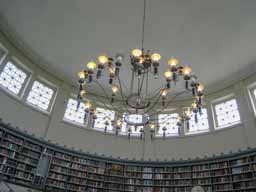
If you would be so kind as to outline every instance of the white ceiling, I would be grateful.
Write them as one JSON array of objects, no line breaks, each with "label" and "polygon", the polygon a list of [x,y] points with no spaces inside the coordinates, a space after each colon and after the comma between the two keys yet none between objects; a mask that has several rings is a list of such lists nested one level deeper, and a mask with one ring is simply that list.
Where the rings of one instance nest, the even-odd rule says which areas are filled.
[{"label": "white ceiling", "polygon": [[[27,50],[32,50],[35,55],[42,59],[41,66],[45,69],[65,80],[75,82],[77,72],[83,68],[83,64],[103,53],[114,56],[116,52],[123,52],[128,58],[130,50],[136,47],[140,47],[141,37],[142,11],[143,0],[48,0],[0,0],[0,14],[3,20],[8,24],[9,28],[24,45]],[[176,56],[185,64],[190,65],[201,80],[208,86],[214,85],[230,77],[245,68],[254,64],[256,59],[256,0],[147,0],[147,16],[145,34],[145,47],[159,52],[164,57],[161,69],[161,73],[167,68],[166,61],[169,56]],[[129,88],[127,81],[130,79],[129,66],[127,62],[120,73],[125,84]],[[153,90],[162,85],[163,77],[156,81],[149,81]]]}]

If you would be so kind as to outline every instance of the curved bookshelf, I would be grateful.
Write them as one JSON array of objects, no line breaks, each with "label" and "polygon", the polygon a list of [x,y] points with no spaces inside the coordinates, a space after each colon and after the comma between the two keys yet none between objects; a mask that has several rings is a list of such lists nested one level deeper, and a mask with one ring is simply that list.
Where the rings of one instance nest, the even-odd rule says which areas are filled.
[{"label": "curved bookshelf", "polygon": [[197,160],[193,160],[169,162],[160,162],[138,161],[116,159],[88,154],[58,146],[41,139],[32,136],[1,121],[0,122],[0,170],[1,178],[7,182],[13,183],[37,189],[42,191],[71,192],[116,192],[120,191],[131,192],[190,192],[193,187],[199,185],[203,187],[206,192],[216,192],[237,191],[256,192],[256,150],[250,150],[234,154],[220,156],[220,157]]}]

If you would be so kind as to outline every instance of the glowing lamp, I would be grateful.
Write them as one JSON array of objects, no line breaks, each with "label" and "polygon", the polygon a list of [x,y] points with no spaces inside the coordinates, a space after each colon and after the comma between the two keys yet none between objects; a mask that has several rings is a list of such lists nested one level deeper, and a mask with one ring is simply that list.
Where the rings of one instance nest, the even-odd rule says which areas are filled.
[{"label": "glowing lamp", "polygon": [[102,55],[98,57],[98,60],[100,64],[104,64],[108,63],[108,57],[104,55]]},{"label": "glowing lamp", "polygon": [[168,63],[171,67],[175,67],[179,64],[179,60],[173,57],[169,59],[168,62]]},{"label": "glowing lamp", "polygon": [[114,85],[112,86],[112,90],[114,94],[118,92],[119,89],[118,86]]},{"label": "glowing lamp", "polygon": [[159,62],[161,58],[161,55],[157,53],[155,53],[151,55],[151,60],[154,62]]},{"label": "glowing lamp", "polygon": [[95,62],[91,61],[86,64],[86,65],[89,70],[94,70],[96,68],[97,64]]},{"label": "glowing lamp", "polygon": [[136,57],[140,57],[142,55],[142,51],[139,49],[133,49],[132,52],[132,56]]}]

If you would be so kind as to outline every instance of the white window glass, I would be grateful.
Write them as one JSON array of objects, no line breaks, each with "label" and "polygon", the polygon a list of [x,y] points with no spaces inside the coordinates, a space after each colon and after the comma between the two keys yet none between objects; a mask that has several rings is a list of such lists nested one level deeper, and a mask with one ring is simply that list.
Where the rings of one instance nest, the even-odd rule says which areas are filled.
[{"label": "white window glass", "polygon": [[235,124],[240,122],[240,116],[236,100],[235,99],[231,99],[231,100],[226,101],[215,105],[216,118],[217,122],[217,128],[220,128]]},{"label": "white window glass", "polygon": [[68,103],[65,111],[64,118],[66,120],[80,124],[84,124],[85,122],[85,107],[83,103],[82,102],[77,110],[77,104],[78,104],[76,100],[70,98],[68,101]]},{"label": "white window glass", "polygon": [[179,134],[179,129],[177,125],[178,121],[178,113],[174,113],[170,114],[159,114],[158,117],[159,129],[157,133],[157,136],[163,136],[164,130],[165,129],[166,129],[165,134],[167,136],[178,136]]},{"label": "white window glass", "polygon": [[95,113],[97,118],[95,120],[93,126],[93,128],[101,130],[105,130],[106,122],[108,123],[107,127],[107,131],[111,131],[113,130],[112,121],[114,120],[115,116],[115,112],[107,109],[101,108],[96,108],[96,113]]},{"label": "white window glass", "polygon": [[4,87],[16,95],[18,95],[20,92],[24,84],[27,77],[27,74],[19,68],[16,66],[10,61],[8,61],[0,75],[0,85]]},{"label": "white window glass", "polygon": [[254,99],[256,99],[256,87],[253,91],[254,95]]},{"label": "white window glass", "polygon": [[209,130],[209,126],[207,110],[208,109],[204,108],[202,110],[202,114],[197,113],[197,120],[198,120],[196,123],[195,115],[193,112],[192,114],[189,121],[189,129],[187,130],[187,134],[191,134],[196,133],[205,132]]},{"label": "white window glass", "polygon": [[54,90],[43,84],[38,81],[34,81],[34,82],[27,98],[27,102],[39,108],[44,110],[48,110],[51,101],[53,97],[54,91]]},{"label": "white window glass", "polygon": [[[125,113],[123,116],[123,121],[121,129],[121,134],[123,133],[128,134],[128,130],[130,129],[131,131],[131,135],[138,136],[141,134],[140,130],[143,129],[143,126],[140,126],[128,125],[125,121],[124,119],[126,115]],[[142,123],[143,121],[143,116],[139,114],[132,114],[128,115],[128,121],[131,123]]]}]

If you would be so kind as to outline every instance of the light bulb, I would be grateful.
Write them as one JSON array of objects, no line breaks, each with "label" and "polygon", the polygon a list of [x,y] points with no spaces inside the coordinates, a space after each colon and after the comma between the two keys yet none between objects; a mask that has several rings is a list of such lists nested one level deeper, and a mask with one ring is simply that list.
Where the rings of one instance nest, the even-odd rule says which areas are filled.
[{"label": "light bulb", "polygon": [[172,67],[177,67],[175,66],[179,64],[179,60],[173,57],[168,60],[168,64]]},{"label": "light bulb", "polygon": [[160,94],[161,94],[162,97],[165,97],[168,93],[167,89],[162,89]]},{"label": "light bulb", "polygon": [[95,69],[97,65],[94,61],[91,61],[86,64],[88,65],[86,65],[88,69],[93,70]]},{"label": "light bulb", "polygon": [[113,93],[117,93],[119,89],[117,85],[113,85],[112,88]]},{"label": "light bulb", "polygon": [[113,76],[115,75],[115,68],[113,67],[109,67],[109,74]]},{"label": "light bulb", "polygon": [[186,117],[190,117],[191,115],[191,111],[189,107],[185,110],[184,114],[185,112]]},{"label": "light bulb", "polygon": [[191,108],[196,109],[197,107],[196,101],[195,103],[194,101],[191,105]]},{"label": "light bulb", "polygon": [[86,95],[86,91],[85,90],[81,90],[80,92],[80,96],[83,97]]},{"label": "light bulb", "polygon": [[120,126],[121,128],[122,122],[119,118],[116,123],[116,124],[119,128]]},{"label": "light bulb", "polygon": [[155,125],[154,124],[150,124],[150,129],[154,129],[155,127]]},{"label": "light bulb", "polygon": [[143,64],[145,62],[145,58],[144,57],[140,57],[139,62],[141,64]]},{"label": "light bulb", "polygon": [[78,74],[78,76],[80,79],[84,79],[85,78],[85,74],[84,71],[80,71]]},{"label": "light bulb", "polygon": [[102,55],[98,57],[98,59],[99,63],[104,64],[108,63],[108,57],[104,55]]},{"label": "light bulb", "polygon": [[183,70],[184,75],[188,75],[186,76],[190,75],[191,71],[192,73],[192,68],[188,67],[184,67]]},{"label": "light bulb", "polygon": [[89,101],[87,101],[84,106],[86,110],[87,109],[89,109],[93,106],[92,105]]},{"label": "light bulb", "polygon": [[135,57],[140,57],[142,55],[142,51],[139,49],[133,49],[132,51],[132,55]]},{"label": "light bulb", "polygon": [[172,77],[173,73],[172,72],[168,70],[168,72],[167,70],[164,74],[165,78],[169,79],[170,78]]},{"label": "light bulb", "polygon": [[151,55],[151,60],[155,62],[159,62],[161,58],[161,55],[157,53],[155,53]]},{"label": "light bulb", "polygon": [[202,92],[204,89],[204,85],[200,84],[197,86],[197,91],[200,92]]}]

